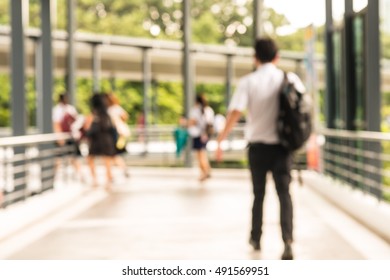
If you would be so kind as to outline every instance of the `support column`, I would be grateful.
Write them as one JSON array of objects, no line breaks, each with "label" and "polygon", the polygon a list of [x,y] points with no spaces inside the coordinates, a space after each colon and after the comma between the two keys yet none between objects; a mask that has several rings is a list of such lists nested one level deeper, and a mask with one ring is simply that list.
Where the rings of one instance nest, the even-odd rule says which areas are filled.
[{"label": "support column", "polygon": [[354,13],[353,8],[353,0],[345,0],[344,30],[344,36],[345,71],[345,87],[344,87],[346,99],[345,105],[346,117],[345,122],[347,130],[356,130],[355,120],[357,103],[356,105],[356,93],[357,95],[355,84],[354,54],[353,37],[353,17]]},{"label": "support column", "polygon": [[50,0],[41,0],[41,28],[42,32],[40,46],[41,55],[40,59],[41,63],[41,77],[40,81],[41,85],[38,87],[42,90],[38,94],[38,105],[37,112],[39,127],[39,131],[42,133],[49,133],[53,132],[52,121],[52,111],[53,103],[52,99],[53,87],[52,42],[52,34],[50,8]]},{"label": "support column", "polygon": [[325,40],[326,48],[326,99],[325,97],[326,105],[326,123],[328,128],[335,128],[335,110],[336,106],[335,93],[335,89],[334,70],[333,59],[334,55],[333,50],[333,44],[332,40],[333,28],[332,3],[332,0],[326,0],[326,13]]},{"label": "support column", "polygon": [[232,81],[234,76],[233,59],[233,55],[230,54],[226,56],[227,60],[226,61],[226,91],[225,103],[226,105],[226,112],[227,112],[230,101],[232,94]]},{"label": "support column", "polygon": [[[15,0],[10,1],[11,27],[11,97],[11,115],[12,135],[15,136],[25,135],[27,126],[26,101],[25,78],[25,41],[23,21],[23,0]],[[11,192],[23,191],[26,187],[26,181],[22,179],[27,176],[26,175],[24,160],[19,160],[9,165],[13,176],[11,184],[15,184],[16,181],[22,180],[22,182],[13,187]],[[14,147],[13,151],[14,155],[25,154],[25,147]],[[6,204],[18,201],[20,199],[7,199],[7,191],[5,193]]]},{"label": "support column", "polygon": [[97,44],[92,44],[92,69],[93,91],[94,93],[99,92],[100,92],[100,78],[101,64],[101,60],[99,50],[99,45]]},{"label": "support column", "polygon": [[[326,128],[335,128],[336,126],[335,122],[336,114],[335,80],[334,71],[334,62],[333,39],[333,27],[332,0],[325,0],[326,8],[325,38],[325,48],[326,70],[326,78],[325,101],[325,108]],[[332,176],[336,176],[336,174],[332,171],[333,165],[332,161],[326,160],[327,152],[331,158],[334,154],[327,149],[328,144],[331,144],[335,142],[335,139],[328,137],[325,144],[324,149],[322,152],[323,155],[321,164],[324,168],[324,172]]]},{"label": "support column", "polygon": [[42,43],[41,38],[36,38],[35,43],[35,88],[37,97],[36,100],[36,111],[37,109],[36,118],[36,125],[40,132],[43,125],[43,118],[40,112],[41,110],[42,112],[42,98],[43,86],[42,79],[43,81],[42,74],[43,73],[42,66],[43,59],[42,56]]},{"label": "support column", "polygon": [[68,35],[67,42],[68,46],[67,53],[67,70],[66,77],[67,91],[69,99],[69,103],[74,105],[77,103],[76,96],[76,83],[75,76],[76,66],[75,47],[74,38],[74,34],[76,30],[76,19],[75,15],[76,7],[76,0],[67,0],[67,12],[68,16],[67,23],[67,31]]},{"label": "support column", "polygon": [[152,78],[152,83],[151,81],[152,89],[152,103],[151,105],[152,117],[153,115],[151,124],[156,125],[158,124],[159,111],[158,104],[158,82],[157,80]]},{"label": "support column", "polygon": [[[183,17],[183,67],[183,99],[184,103],[183,105],[184,109],[184,113],[187,119],[189,118],[189,113],[194,101],[194,92],[192,80],[193,77],[192,72],[192,63],[190,50],[191,38],[191,21],[190,10],[191,6],[190,1],[182,1]],[[185,167],[192,167],[191,139],[189,137],[185,152]]]},{"label": "support column", "polygon": [[263,4],[264,0],[253,0],[253,31],[254,41],[256,41],[256,39],[264,35],[264,33],[262,15],[264,9],[264,5]]},{"label": "support column", "polygon": [[[368,131],[380,131],[381,117],[381,100],[380,81],[381,83],[380,74],[380,43],[379,20],[379,0],[369,0],[367,5],[366,24],[366,40],[365,44],[366,68],[366,96],[365,100],[366,104],[366,122]],[[382,179],[380,174],[370,174],[370,179],[376,182],[374,186],[370,186],[370,192],[376,195],[380,200],[382,197],[382,189],[381,187]],[[380,143],[371,143],[366,146],[366,150],[380,154],[382,149]],[[375,166],[379,171],[382,167],[381,161],[378,156],[378,159],[371,159],[367,160],[371,166]]]},{"label": "support column", "polygon": [[26,134],[27,120],[26,109],[25,76],[25,40],[23,22],[23,13],[22,4],[23,0],[14,0],[10,1],[11,25],[11,85],[12,89],[11,94],[11,115],[12,135],[17,136]]},{"label": "support column", "polygon": [[143,48],[143,59],[142,63],[143,75],[143,102],[144,124],[144,138],[145,152],[147,151],[146,146],[147,148],[148,138],[148,133],[149,117],[148,119],[149,113],[149,93],[151,86],[151,68],[150,53],[150,49],[146,48]]},{"label": "support column", "polygon": [[370,0],[367,5],[366,34],[366,43],[365,47],[366,61],[366,88],[367,92],[366,99],[367,126],[367,130],[372,131],[380,131],[380,127],[381,119],[380,114],[381,108],[380,75],[380,50],[379,15],[379,0]]},{"label": "support column", "polygon": [[[53,66],[52,45],[52,41],[51,0],[41,0],[41,39],[39,45],[40,57],[38,57],[40,62],[40,73],[36,74],[41,76],[39,80],[40,85],[37,87],[41,90],[36,94],[38,95],[37,116],[38,114],[39,131],[42,133],[53,133],[52,117],[53,97]],[[44,191],[53,188],[54,184],[54,179],[55,159],[53,155],[48,155],[41,158],[42,161],[51,161],[51,165],[43,165],[41,168],[41,174],[49,173],[53,176],[41,176],[42,188],[41,190]],[[54,148],[54,143],[50,143],[48,144],[43,144],[38,148],[41,150],[49,150]]]}]

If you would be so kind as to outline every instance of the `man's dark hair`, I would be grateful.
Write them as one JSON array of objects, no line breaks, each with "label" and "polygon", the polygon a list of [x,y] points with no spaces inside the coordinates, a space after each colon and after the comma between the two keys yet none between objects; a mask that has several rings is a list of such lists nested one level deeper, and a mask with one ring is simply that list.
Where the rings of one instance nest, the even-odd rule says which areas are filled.
[{"label": "man's dark hair", "polygon": [[261,38],[256,40],[255,47],[255,55],[258,60],[262,63],[272,62],[275,58],[278,52],[278,48],[276,44],[273,39],[267,38]]}]

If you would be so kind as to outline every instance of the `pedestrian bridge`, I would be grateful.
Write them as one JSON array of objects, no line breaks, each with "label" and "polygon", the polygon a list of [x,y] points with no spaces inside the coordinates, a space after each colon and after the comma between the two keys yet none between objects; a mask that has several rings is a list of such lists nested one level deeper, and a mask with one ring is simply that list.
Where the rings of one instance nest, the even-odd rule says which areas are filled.
[{"label": "pedestrian bridge", "polygon": [[[0,211],[0,259],[176,259],[238,259],[242,260],[255,259],[279,260],[283,247],[280,230],[278,202],[272,179],[268,181],[265,203],[264,233],[261,253],[253,252],[248,243],[252,199],[250,179],[248,169],[228,169],[214,168],[210,179],[202,183],[198,181],[198,170],[194,168],[172,167],[150,167],[159,162],[166,166],[168,162],[177,160],[172,153],[129,153],[126,157],[131,176],[127,179],[118,168],[114,170],[115,176],[112,192],[107,192],[104,187],[104,172],[103,165],[98,188],[91,187],[88,168],[83,164],[83,180],[75,176],[72,167],[64,159],[54,174],[53,188],[43,191],[17,188],[12,191],[4,190],[6,201],[16,200]],[[295,259],[308,260],[345,259],[390,259],[390,230],[388,222],[390,215],[390,204],[357,188],[352,188],[342,181],[316,171],[303,170],[299,173],[294,170],[291,188],[294,206]],[[225,151],[226,158],[245,158],[245,150],[232,148]],[[30,149],[27,173],[31,175],[29,169],[36,161]],[[44,163],[51,162],[41,147],[39,152],[45,155]],[[25,184],[29,187],[33,177],[26,176]],[[50,178],[48,170],[41,170],[39,174]],[[18,192],[26,196],[22,199],[17,199]],[[46,139],[42,145],[48,145],[50,139]],[[24,139],[15,145],[28,142]],[[19,157],[15,152],[13,159]]]}]

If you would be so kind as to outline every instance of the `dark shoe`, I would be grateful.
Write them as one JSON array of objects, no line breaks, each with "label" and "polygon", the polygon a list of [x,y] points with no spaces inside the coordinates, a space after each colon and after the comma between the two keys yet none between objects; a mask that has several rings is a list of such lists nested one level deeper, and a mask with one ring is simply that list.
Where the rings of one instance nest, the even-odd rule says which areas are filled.
[{"label": "dark shoe", "polygon": [[291,244],[286,243],[285,246],[285,248],[281,258],[283,260],[293,260],[293,254]]},{"label": "dark shoe", "polygon": [[255,251],[260,251],[261,247],[260,246],[260,242],[258,241],[256,241],[251,238],[250,237],[249,243],[253,248]]}]

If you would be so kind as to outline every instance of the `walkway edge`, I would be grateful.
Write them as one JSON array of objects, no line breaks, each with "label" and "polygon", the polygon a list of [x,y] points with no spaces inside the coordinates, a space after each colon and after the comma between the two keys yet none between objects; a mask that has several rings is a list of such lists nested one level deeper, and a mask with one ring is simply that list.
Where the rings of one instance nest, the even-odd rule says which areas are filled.
[{"label": "walkway edge", "polygon": [[306,185],[322,196],[376,234],[390,244],[390,224],[386,222],[390,220],[390,205],[384,202],[380,202],[375,198],[358,190],[354,190],[350,186],[344,185],[328,177],[319,174],[313,171],[306,171],[301,173],[305,184]]},{"label": "walkway edge", "polygon": [[41,221],[70,206],[76,201],[91,192],[91,189],[83,187],[84,186],[76,184],[72,186],[61,186],[60,188],[51,190],[39,195],[29,198],[24,201],[11,205],[5,209],[0,210],[0,243],[4,242],[15,235]]}]

